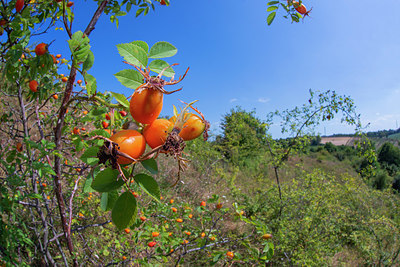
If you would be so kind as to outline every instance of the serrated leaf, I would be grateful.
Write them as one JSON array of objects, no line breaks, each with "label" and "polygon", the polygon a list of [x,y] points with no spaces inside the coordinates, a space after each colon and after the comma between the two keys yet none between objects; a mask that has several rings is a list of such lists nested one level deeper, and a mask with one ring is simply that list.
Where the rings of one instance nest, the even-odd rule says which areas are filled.
[{"label": "serrated leaf", "polygon": [[83,72],[87,71],[93,66],[94,62],[94,55],[92,51],[89,51],[89,52],[84,63],[83,64],[82,70]]},{"label": "serrated leaf", "polygon": [[133,224],[136,219],[137,211],[137,204],[136,199],[131,192],[124,192],[116,201],[112,210],[112,219],[113,223],[117,226],[117,228],[121,230],[128,227],[129,225]]},{"label": "serrated leaf", "polygon": [[115,203],[118,198],[118,192],[114,190],[114,191],[103,193],[102,194],[100,204],[101,209],[104,211],[109,211],[113,209]]},{"label": "serrated leaf", "polygon": [[271,6],[267,8],[267,12],[270,12],[278,9],[278,7],[276,6]]},{"label": "serrated leaf", "polygon": [[157,174],[158,173],[158,169],[157,162],[152,158],[144,161],[141,161],[142,166],[151,173],[153,174]]},{"label": "serrated leaf", "polygon": [[118,50],[120,55],[129,63],[135,65],[139,67],[146,67],[147,65],[148,60],[146,51],[142,48],[132,43],[126,43],[122,44],[118,44],[117,47]]},{"label": "serrated leaf", "polygon": [[277,1],[271,1],[266,4],[268,5],[273,5],[278,4],[281,2]]},{"label": "serrated leaf", "polygon": [[129,102],[123,94],[115,93],[116,92],[111,92],[112,95],[117,101],[119,103],[125,107],[129,108],[130,104]]},{"label": "serrated leaf", "polygon": [[92,181],[93,183],[93,178],[90,177],[86,179],[83,190],[84,193],[97,192],[91,187]]},{"label": "serrated leaf", "polygon": [[164,69],[163,75],[166,77],[172,77],[175,73],[175,72],[172,67],[166,68],[170,65],[168,63],[162,60],[156,59],[157,60],[153,60],[149,65],[150,70],[154,72],[159,73]]},{"label": "serrated leaf", "polygon": [[107,207],[108,199],[108,193],[106,192],[104,193],[102,193],[100,203],[100,207],[102,211],[106,211]]},{"label": "serrated leaf", "polygon": [[114,170],[110,168],[108,168],[97,174],[97,175],[92,183],[91,187],[97,191],[100,192],[108,192],[116,189],[120,187],[125,183],[122,179],[118,179],[119,174],[117,170]]},{"label": "serrated leaf", "polygon": [[144,10],[145,9],[141,8],[137,10],[136,13],[136,17],[138,17]]},{"label": "serrated leaf", "polygon": [[116,190],[112,190],[114,191],[108,192],[108,199],[106,211],[112,210],[119,196],[118,192]]},{"label": "serrated leaf", "polygon": [[161,41],[163,42],[158,42],[153,45],[150,50],[149,54],[149,58],[162,58],[174,56],[177,52],[177,48],[171,44],[167,42]]},{"label": "serrated leaf", "polygon": [[121,82],[121,84],[129,88],[134,89],[138,88],[142,83],[143,85],[143,77],[140,73],[135,70],[131,69],[125,69],[113,75]]},{"label": "serrated leaf", "polygon": [[276,15],[276,12],[273,12],[269,14],[267,18],[267,24],[270,25],[271,25]]},{"label": "serrated leaf", "polygon": [[154,178],[146,174],[138,174],[134,176],[134,179],[144,191],[152,197],[157,201],[158,201],[159,203],[161,194],[160,193],[160,189],[158,184],[154,179]]},{"label": "serrated leaf", "polygon": [[86,85],[87,94],[90,96],[95,93],[96,93],[97,87],[97,82],[95,78],[95,77],[90,74],[86,73],[84,76],[85,81]]},{"label": "serrated leaf", "polygon": [[129,12],[130,12],[132,5],[131,1],[130,3],[129,1],[126,6],[126,11]]},{"label": "serrated leaf", "polygon": [[74,57],[74,61],[79,64],[80,63],[84,62],[90,51],[89,39],[86,35],[85,37],[82,31],[78,31],[73,34],[71,39],[68,42],[70,49],[71,52]]},{"label": "serrated leaf", "polygon": [[140,47],[147,53],[149,51],[149,47],[147,43],[143,41],[139,40],[138,40],[131,42],[131,43],[136,45]]},{"label": "serrated leaf", "polygon": [[99,147],[95,146],[94,146],[87,148],[84,152],[80,158],[83,162],[88,163],[88,159],[91,158],[96,158],[99,151]]}]

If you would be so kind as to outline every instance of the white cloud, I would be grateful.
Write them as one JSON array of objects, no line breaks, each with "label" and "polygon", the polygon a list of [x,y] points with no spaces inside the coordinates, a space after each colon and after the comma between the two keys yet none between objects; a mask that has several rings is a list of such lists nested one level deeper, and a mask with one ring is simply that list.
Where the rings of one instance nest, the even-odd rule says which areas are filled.
[{"label": "white cloud", "polygon": [[229,102],[232,103],[238,101],[238,99],[236,98],[232,98],[232,100],[231,98]]},{"label": "white cloud", "polygon": [[258,102],[262,103],[266,103],[270,101],[270,100],[271,99],[267,98],[260,97],[258,100]]}]

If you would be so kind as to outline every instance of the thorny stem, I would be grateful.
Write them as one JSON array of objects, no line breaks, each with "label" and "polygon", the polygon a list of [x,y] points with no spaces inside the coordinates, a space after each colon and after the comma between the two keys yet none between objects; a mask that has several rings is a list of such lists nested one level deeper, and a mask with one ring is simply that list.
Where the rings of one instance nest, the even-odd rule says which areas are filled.
[{"label": "thorny stem", "polygon": [[[61,220],[62,225],[67,242],[68,249],[70,254],[73,258],[73,265],[78,267],[78,262],[76,256],[74,253],[74,247],[72,241],[71,234],[66,217],[66,211],[64,197],[63,197],[61,181],[62,180],[61,159],[59,155],[55,155],[54,165],[54,169],[56,174],[54,177],[55,191],[59,209]],[[73,84],[75,80],[77,71],[77,68],[74,64],[71,69],[68,81],[66,87],[64,95],[58,117],[57,124],[54,130],[55,136],[55,150],[61,150],[62,128],[64,124],[67,106],[70,99],[73,88]],[[103,12],[109,0],[105,0],[101,2],[84,32],[88,37],[94,28],[100,16]],[[67,26],[66,28],[71,39],[72,35],[69,28]],[[65,13],[64,9],[64,22],[66,25]]]}]

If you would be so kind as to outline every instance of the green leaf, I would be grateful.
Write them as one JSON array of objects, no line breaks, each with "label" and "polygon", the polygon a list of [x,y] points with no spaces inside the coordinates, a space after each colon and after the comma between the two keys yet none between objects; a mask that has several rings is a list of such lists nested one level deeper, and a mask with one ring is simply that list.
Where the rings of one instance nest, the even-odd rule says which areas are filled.
[{"label": "green leaf", "polygon": [[99,153],[99,147],[95,146],[93,146],[88,148],[87,148],[84,152],[80,158],[84,163],[89,164],[89,161],[93,162],[93,159],[97,159],[98,162],[97,155],[98,151]]},{"label": "green leaf", "polygon": [[276,15],[276,12],[273,12],[269,14],[267,18],[267,24],[270,25],[271,25]]},{"label": "green leaf", "polygon": [[130,3],[129,1],[126,5],[126,11],[129,12],[130,12],[132,5],[131,1]]},{"label": "green leaf", "polygon": [[94,189],[99,192],[107,192],[111,191],[120,187],[125,183],[122,179],[118,179],[119,174],[117,170],[114,170],[110,168],[108,168],[98,173],[93,182],[91,186]]},{"label": "green leaf", "polygon": [[152,197],[157,201],[158,201],[159,203],[161,194],[160,193],[160,189],[158,184],[154,179],[154,178],[146,174],[138,174],[134,176],[134,179],[144,191]]},{"label": "green leaf", "polygon": [[102,211],[106,211],[108,202],[108,193],[106,192],[104,193],[102,193],[100,203],[100,207]]},{"label": "green leaf", "polygon": [[73,34],[72,37],[68,42],[70,49],[71,52],[74,58],[74,62],[79,64],[84,62],[86,59],[90,51],[89,38],[86,36],[84,36],[82,31],[78,31]]},{"label": "green leaf", "polygon": [[131,192],[124,192],[116,201],[112,210],[112,219],[113,223],[117,226],[117,228],[121,230],[127,227],[135,222],[137,213],[137,204],[136,199]]},{"label": "green leaf", "polygon": [[147,53],[149,51],[149,47],[147,43],[143,41],[139,40],[138,40],[131,42],[131,43],[136,45],[140,47]]},{"label": "green leaf", "polygon": [[270,12],[278,9],[278,7],[276,6],[271,6],[267,8],[267,12]]},{"label": "green leaf", "polygon": [[146,67],[147,65],[148,60],[146,51],[142,48],[132,43],[126,43],[124,44],[118,44],[117,47],[120,55],[129,63],[135,65],[139,67]]},{"label": "green leaf", "polygon": [[171,44],[163,41],[164,42],[158,42],[153,45],[150,50],[149,54],[149,58],[161,58],[174,56],[177,52],[177,48]]},{"label": "green leaf", "polygon": [[154,72],[159,73],[164,69],[163,75],[166,77],[172,77],[175,73],[175,72],[172,67],[169,67],[168,69],[169,64],[166,62],[162,60],[156,59],[158,60],[153,60],[149,65],[150,70],[151,70]]},{"label": "green leaf", "polygon": [[144,161],[141,161],[142,166],[151,173],[153,174],[157,174],[158,172],[157,162],[152,158]]},{"label": "green leaf", "polygon": [[91,186],[93,180],[94,179],[90,177],[86,179],[83,190],[84,193],[95,192],[96,192]]},{"label": "green leaf", "polygon": [[273,5],[278,4],[281,2],[277,1],[271,1],[266,4],[268,5]]},{"label": "green leaf", "polygon": [[114,191],[108,192],[108,200],[107,204],[106,211],[108,211],[112,210],[119,196],[118,192],[116,190],[112,190]]},{"label": "green leaf", "polygon": [[112,210],[118,197],[118,192],[114,190],[114,191],[103,193],[102,194],[100,204],[101,209],[104,211],[108,211]]},{"label": "green leaf", "polygon": [[14,162],[14,160],[16,156],[16,150],[11,150],[8,154],[6,159],[7,163],[11,163],[13,160]]},{"label": "green leaf", "polygon": [[121,84],[127,87],[132,89],[136,89],[138,87],[142,84],[143,84],[143,77],[140,73],[135,70],[131,69],[125,69],[113,75],[121,82]]},{"label": "green leaf", "polygon": [[130,105],[129,102],[123,94],[115,93],[116,92],[111,92],[112,95],[117,101],[118,102],[125,107],[129,108]]},{"label": "green leaf", "polygon": [[94,62],[94,55],[92,51],[89,51],[89,52],[84,63],[83,64],[82,71],[84,72],[88,70],[93,66]]},{"label": "green leaf", "polygon": [[86,81],[86,86],[87,94],[90,96],[95,93],[96,93],[97,87],[97,82],[94,76],[91,75],[87,73],[84,75],[85,83]]},{"label": "green leaf", "polygon": [[144,10],[145,9],[141,8],[139,9],[138,9],[136,13],[136,17],[138,17]]}]

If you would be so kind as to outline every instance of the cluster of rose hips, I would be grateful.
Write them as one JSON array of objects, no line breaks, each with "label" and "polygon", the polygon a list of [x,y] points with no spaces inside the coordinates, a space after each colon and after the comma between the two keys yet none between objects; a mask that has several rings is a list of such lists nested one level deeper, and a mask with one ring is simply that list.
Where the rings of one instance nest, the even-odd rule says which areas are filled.
[{"label": "cluster of rose hips", "polygon": [[[158,118],[162,110],[163,104],[163,95],[171,93],[164,90],[163,85],[174,84],[182,80],[184,76],[177,81],[167,82],[161,79],[161,75],[152,78],[149,74],[149,70],[143,71],[139,70],[145,79],[145,83],[138,87],[132,95],[130,101],[130,113],[132,117],[139,125],[140,122],[142,131],[130,129],[120,130],[111,136],[110,140],[118,145],[119,156],[117,160],[118,164],[129,164],[143,155],[147,144],[155,151],[163,153],[174,153],[174,149],[180,152],[178,147],[185,141],[193,140],[203,134],[207,129],[208,122],[204,119],[203,115],[189,104],[184,108],[182,112],[171,117],[170,119]],[[198,115],[187,111],[190,107],[199,114]]]}]

